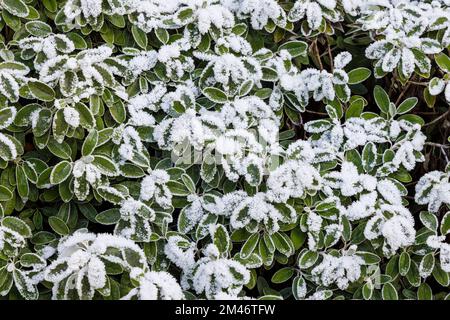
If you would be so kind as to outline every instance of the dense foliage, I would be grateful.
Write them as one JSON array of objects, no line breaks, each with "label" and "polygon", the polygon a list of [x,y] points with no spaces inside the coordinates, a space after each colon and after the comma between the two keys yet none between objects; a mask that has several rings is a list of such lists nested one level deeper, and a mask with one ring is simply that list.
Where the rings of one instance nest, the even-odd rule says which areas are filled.
[{"label": "dense foliage", "polygon": [[450,1],[357,0],[0,0],[0,295],[5,299],[288,299],[450,299],[450,170],[449,162],[450,44]]}]

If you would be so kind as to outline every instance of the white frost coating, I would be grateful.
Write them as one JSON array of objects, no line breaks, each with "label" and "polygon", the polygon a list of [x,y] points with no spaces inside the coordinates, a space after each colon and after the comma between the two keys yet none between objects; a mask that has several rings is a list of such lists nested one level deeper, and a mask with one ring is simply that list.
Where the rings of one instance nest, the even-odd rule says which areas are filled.
[{"label": "white frost coating", "polygon": [[386,179],[378,182],[377,186],[377,190],[388,203],[393,204],[400,204],[402,201],[402,195],[397,187],[394,182]]},{"label": "white frost coating", "polygon": [[304,195],[306,191],[316,191],[321,189],[322,185],[322,179],[317,169],[311,165],[301,161],[290,160],[280,166],[274,171],[270,173],[267,183],[268,188],[267,197],[273,201],[278,202],[285,202],[290,198],[300,198]]},{"label": "white frost coating", "polygon": [[170,177],[166,171],[161,169],[157,169],[152,171],[149,175],[144,178],[141,183],[141,187],[140,196],[142,200],[148,201],[154,199],[159,205],[163,207],[167,207],[171,205],[172,194],[166,184],[170,179]]},{"label": "white frost coating", "polygon": [[72,107],[68,106],[63,109],[64,118],[65,122],[71,126],[71,127],[76,128],[80,125],[80,116],[78,111]]},{"label": "white frost coating", "polygon": [[17,150],[16,145],[9,137],[2,133],[0,133],[0,143],[2,143],[8,149],[9,153],[9,155],[5,157],[3,154],[1,157],[4,160],[12,160],[17,158],[18,154]]},{"label": "white frost coating", "polygon": [[[95,157],[90,155],[81,158],[77,160],[73,163],[73,167],[72,174],[74,178],[74,193],[78,200],[82,200],[86,199],[89,194],[91,187],[95,188],[108,185],[108,177],[112,177],[118,175],[118,170],[116,165],[114,162],[110,162],[114,167],[112,172],[110,167],[106,168],[100,163],[95,161]],[[106,159],[107,158],[100,156],[95,156],[99,159]],[[109,162],[110,160],[106,160]]]},{"label": "white frost coating", "polygon": [[[137,276],[131,275],[139,282],[139,286],[131,290],[128,294],[121,298],[121,300],[130,300],[134,298],[141,300],[180,300],[184,299],[184,295],[180,286],[174,277],[168,273],[163,271],[155,272],[157,271],[150,271]],[[142,270],[132,270],[140,273]]]},{"label": "white frost coating", "polygon": [[199,294],[204,293],[207,298],[211,299],[221,292],[231,295],[236,295],[242,290],[242,286],[250,281],[250,273],[243,265],[236,261],[223,258],[217,258],[217,249],[214,244],[209,244],[204,251],[205,257],[198,260],[190,276],[189,276],[193,289]]},{"label": "white frost coating", "polygon": [[[252,196],[244,196],[240,202],[235,202],[233,207],[226,209],[231,211],[230,224],[233,229],[239,229],[244,227],[251,223],[263,227],[271,234],[278,231],[280,227],[279,222],[292,223],[296,216],[295,210],[289,204],[284,204],[280,208],[276,204],[272,204],[270,198],[264,193],[260,192]],[[242,194],[239,190],[228,195],[229,199],[234,196],[242,197]]]},{"label": "white frost coating", "polygon": [[[438,53],[442,50],[441,45],[438,41],[424,36],[428,28],[434,30],[447,27],[434,27],[433,24],[440,15],[446,15],[443,10],[436,9],[431,6],[426,5],[422,6],[410,1],[400,1],[392,3],[387,2],[380,7],[369,3],[367,6],[361,6],[362,10],[361,14],[357,22],[361,25],[364,30],[372,30],[385,37],[369,45],[366,50],[366,57],[377,60],[376,67],[380,67],[385,72],[391,72],[398,67],[405,77],[410,77],[416,67],[423,73],[429,72],[431,65],[431,60],[424,55]],[[414,54],[413,50],[418,50],[422,52],[421,56]]]},{"label": "white frost coating", "polygon": [[[86,229],[79,229],[70,236],[63,238],[58,245],[58,257],[47,268],[44,273],[45,280],[54,283],[52,299],[67,299],[74,290],[80,299],[92,299],[96,290],[101,289],[106,285],[107,281],[106,267],[102,259],[109,261],[131,271],[134,268],[139,268],[145,271],[147,267],[144,253],[135,243],[125,238],[106,234],[97,234],[88,233]],[[77,279],[72,286],[66,284],[69,277]],[[128,260],[129,255],[125,255],[125,251],[130,251],[135,255],[133,259]],[[119,256],[112,254],[111,248],[119,251]]]},{"label": "white frost coating", "polygon": [[413,244],[415,236],[414,222],[411,216],[402,216],[398,215],[388,220],[383,224],[381,232],[390,248],[390,250],[395,251],[399,248],[406,247]]},{"label": "white frost coating", "polygon": [[[11,125],[13,122],[15,118],[17,113],[17,109],[14,107],[6,107],[1,109],[2,113],[3,113],[2,120],[0,124],[0,130],[4,129]],[[7,118],[6,119],[4,115],[8,113],[9,113],[9,117]]]},{"label": "white frost coating", "polygon": [[121,202],[119,211],[122,219],[115,225],[114,234],[136,241],[143,242],[149,242],[152,231],[151,223],[155,220],[155,214],[154,210],[142,202],[129,197]]},{"label": "white frost coating", "polygon": [[376,192],[369,192],[371,193],[361,195],[360,198],[348,206],[345,212],[346,217],[351,221],[362,219],[372,215],[375,211],[375,206],[377,198]]},{"label": "white frost coating", "polygon": [[269,19],[273,20],[278,26],[284,27],[286,23],[286,15],[284,11],[280,6],[277,1],[273,0],[246,0],[238,1],[226,0],[224,4],[229,4],[230,10],[236,11],[238,18],[250,16],[251,26],[256,30],[260,30],[268,23]]},{"label": "white frost coating", "polygon": [[437,171],[433,171],[427,173],[421,177],[415,188],[416,193],[415,196],[415,201],[419,204],[428,204],[428,210],[432,212],[437,212],[443,203],[446,204],[450,204],[450,185],[449,180],[448,173],[445,173]]},{"label": "white frost coating", "polygon": [[[318,30],[320,27],[324,19],[328,20],[331,22],[336,22],[342,19],[339,13],[335,10],[336,6],[336,0],[297,0],[294,4],[293,8],[289,12],[288,17],[289,21],[299,21],[305,17],[309,28],[313,30]],[[309,33],[302,32],[306,35],[309,35]]]},{"label": "white frost coating", "polygon": [[[425,161],[422,154],[425,138],[418,125],[391,117],[360,117],[323,119],[304,124],[309,140],[298,140],[288,145],[278,142],[285,103],[303,111],[311,98],[324,104],[331,116],[331,101],[338,99],[345,104],[350,100],[349,75],[345,70],[353,57],[349,52],[333,53],[331,70],[298,67],[288,49],[273,52],[265,47],[254,52],[245,32],[240,36],[231,31],[236,23],[246,22],[252,29],[291,28],[285,23],[301,21],[301,31],[310,40],[325,28],[328,32],[344,19],[344,13],[352,14],[355,28],[365,31],[372,42],[366,49],[366,56],[374,61],[377,78],[390,71],[406,79],[416,71],[426,74],[431,70],[431,57],[450,44],[449,1],[329,0],[296,0],[287,15],[285,4],[274,0],[118,0],[68,0],[63,4],[62,17],[67,28],[80,28],[80,21],[94,28],[113,15],[126,16],[131,24],[146,33],[154,32],[163,45],[155,51],[105,46],[75,52],[75,45],[68,37],[52,33],[45,37],[27,37],[18,41],[19,48],[40,55],[33,62],[38,78],[64,97],[55,101],[55,109],[63,109],[64,120],[72,129],[79,127],[81,114],[74,108],[74,104],[97,94],[106,88],[125,104],[125,123],[115,125],[110,139],[116,146],[110,156],[121,165],[133,163],[146,151],[146,143],[155,143],[163,150],[177,152],[188,144],[198,151],[214,153],[215,161],[212,172],[200,172],[203,193],[189,195],[179,219],[178,233],[157,225],[155,237],[167,242],[156,258],[146,257],[135,242],[148,242],[161,215],[170,215],[173,196],[168,187],[175,175],[162,169],[149,170],[132,196],[123,194],[109,184],[108,177],[115,176],[90,155],[73,161],[73,184],[76,200],[87,200],[91,189],[107,191],[121,199],[116,203],[120,216],[114,227],[115,236],[78,231],[60,240],[57,257],[46,270],[45,279],[54,283],[53,294],[54,299],[72,298],[74,293],[84,300],[108,287],[105,259],[123,267],[135,285],[123,299],[184,299],[181,287],[172,275],[158,269],[179,269],[182,288],[210,298],[241,298],[243,286],[250,280],[249,265],[232,259],[195,229],[210,217],[218,218],[227,231],[243,230],[272,236],[286,224],[300,224],[301,231],[308,234],[308,248],[322,257],[312,267],[307,283],[344,290],[361,277],[362,258],[355,253],[356,248],[331,250],[336,243],[347,242],[345,228],[364,222],[364,245],[381,251],[388,257],[413,245],[416,233],[412,213],[404,206],[406,190],[392,179],[394,173],[413,170],[417,162]],[[434,213],[450,202],[449,173],[434,171],[424,175],[416,185],[415,201]],[[27,66],[15,62],[15,68],[0,69],[0,95],[13,104],[19,99],[19,89],[30,80]],[[442,235],[428,237],[427,246],[439,253],[442,270],[450,273],[450,246]],[[351,151],[361,152],[369,143],[375,146],[379,159],[387,147],[392,157],[367,169],[367,160],[350,159]],[[0,229],[0,251],[9,245],[16,251],[26,247],[27,238],[2,225]],[[445,69],[444,75],[429,82],[430,95],[442,94],[450,102],[450,83]],[[6,161],[18,159],[21,151],[10,136],[0,132],[0,144],[6,147],[1,157]],[[7,105],[1,109],[3,117],[9,107],[12,115],[2,119],[1,130],[13,124],[16,109]],[[325,299],[333,295],[332,291],[319,289],[306,299]],[[33,129],[39,128],[41,110],[31,113],[29,120]],[[49,244],[39,253],[43,259],[52,258],[55,250]],[[250,93],[263,88],[259,93],[265,94],[268,82],[272,82],[270,95],[264,99]],[[303,299],[307,297],[309,289],[303,281],[296,294]],[[209,86],[223,91],[224,95],[206,97]],[[216,177],[227,182],[227,188],[215,188]],[[208,49],[199,47],[207,37],[214,41]],[[24,284],[29,289],[38,282],[40,275]],[[207,228],[213,237],[216,226],[213,222]],[[128,90],[130,82],[139,84],[137,90]],[[146,265],[151,259],[158,259],[158,266]],[[154,81],[154,72],[158,71],[161,81]],[[317,201],[330,208],[319,210]],[[196,64],[203,60],[201,75]],[[166,29],[170,32],[170,41],[165,41]],[[427,37],[438,34],[440,42]],[[281,164],[271,159],[276,156],[282,158]],[[141,133],[142,126],[154,134]],[[11,273],[16,266],[10,263],[7,268]],[[424,278],[430,274],[419,271]],[[264,261],[268,267],[274,261]]]},{"label": "white frost coating", "polygon": [[164,248],[164,251],[168,259],[172,261],[175,265],[179,267],[180,269],[188,271],[193,268],[195,262],[194,258],[196,247],[195,249],[195,245],[187,241],[186,239],[179,236],[171,236],[167,241],[167,243]]},{"label": "white frost coating", "polygon": [[337,257],[327,254],[322,254],[322,262],[313,269],[311,273],[314,280],[324,286],[329,286],[335,283],[341,290],[345,290],[348,287],[350,283],[357,281],[361,275],[361,267],[364,263],[363,259],[355,254],[351,255],[345,255]]},{"label": "white frost coating", "polygon": [[352,55],[348,52],[342,52],[340,53],[334,57],[334,67],[337,69],[343,69],[352,59]]},{"label": "white frost coating", "polygon": [[[416,232],[414,228],[414,220],[409,210],[401,205],[393,205],[383,204],[376,211],[375,215],[368,221],[364,231],[364,235],[368,240],[372,240],[382,236],[385,240],[383,246],[383,252],[386,256],[390,256],[395,253],[398,249],[412,245],[414,243]],[[382,212],[389,212],[392,217],[388,218]]]},{"label": "white frost coating", "polygon": [[426,242],[429,247],[433,249],[437,249],[439,250],[440,262],[442,270],[446,272],[450,272],[450,244],[449,244],[445,242],[445,236],[429,236]]},{"label": "white frost coating", "polygon": [[343,196],[352,196],[363,191],[363,190],[372,191],[375,189],[376,183],[376,178],[372,176],[364,174],[360,175],[356,167],[353,163],[349,162],[344,162],[341,167],[341,172],[333,172],[324,176],[325,184],[335,189],[339,189]]}]

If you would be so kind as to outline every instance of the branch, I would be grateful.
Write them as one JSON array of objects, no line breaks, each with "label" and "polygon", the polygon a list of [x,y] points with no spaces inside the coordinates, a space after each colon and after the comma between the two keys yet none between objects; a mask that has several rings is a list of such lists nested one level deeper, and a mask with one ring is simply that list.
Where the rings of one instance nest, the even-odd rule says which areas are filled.
[{"label": "branch", "polygon": [[443,118],[447,117],[450,112],[450,109],[448,110],[444,113],[438,117],[434,119],[430,122],[423,125],[423,127],[426,127],[431,125],[439,121]]}]

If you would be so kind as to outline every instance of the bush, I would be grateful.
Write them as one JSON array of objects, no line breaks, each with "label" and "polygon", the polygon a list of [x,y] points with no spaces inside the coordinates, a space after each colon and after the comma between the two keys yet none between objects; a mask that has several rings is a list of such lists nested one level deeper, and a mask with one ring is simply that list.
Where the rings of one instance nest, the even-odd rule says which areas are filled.
[{"label": "bush", "polygon": [[220,0],[5,0],[1,1],[0,100],[0,295],[7,299],[218,299],[233,298],[290,299],[448,299],[450,279],[450,212],[450,185],[448,104],[450,100],[450,1]]}]

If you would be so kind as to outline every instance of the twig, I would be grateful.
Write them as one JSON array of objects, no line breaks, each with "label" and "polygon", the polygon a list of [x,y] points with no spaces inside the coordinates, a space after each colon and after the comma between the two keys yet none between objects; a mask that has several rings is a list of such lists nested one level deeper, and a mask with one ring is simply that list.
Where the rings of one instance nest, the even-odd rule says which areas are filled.
[{"label": "twig", "polygon": [[330,45],[327,39],[327,49],[328,55],[330,62],[331,72],[335,71],[334,70],[334,66],[333,57],[331,53]]},{"label": "twig", "polygon": [[447,149],[450,148],[450,145],[446,145],[432,142],[425,142],[425,145],[434,147],[438,147],[443,149]]},{"label": "twig", "polygon": [[404,94],[406,93],[410,86],[412,82],[409,82],[404,88],[398,97],[395,103],[396,107],[401,100]]},{"label": "twig", "polygon": [[449,161],[448,156],[447,155],[445,151],[444,152],[444,148],[441,147],[440,149],[445,158],[447,164]]},{"label": "twig", "polygon": [[428,86],[428,83],[426,82],[422,82],[412,81],[408,80],[408,84],[409,83],[422,86]]},{"label": "twig", "polygon": [[445,150],[445,149],[449,149],[450,147],[449,145],[447,145],[436,143],[430,142],[426,142],[425,145],[426,145],[439,148],[442,154],[444,155],[447,164],[449,161],[446,151]]},{"label": "twig", "polygon": [[431,125],[439,121],[443,118],[445,118],[450,113],[450,109],[448,110],[444,113],[438,117],[434,119],[430,122],[423,125],[423,127],[426,127]]},{"label": "twig", "polygon": [[320,115],[324,115],[325,116],[329,114],[321,112],[316,111],[312,111],[312,110],[305,109],[306,112],[308,113]]},{"label": "twig", "polygon": [[314,45],[314,53],[316,57],[316,58],[321,70],[323,70],[323,66],[320,56],[320,54],[317,42],[318,42],[316,38],[313,43]]}]

